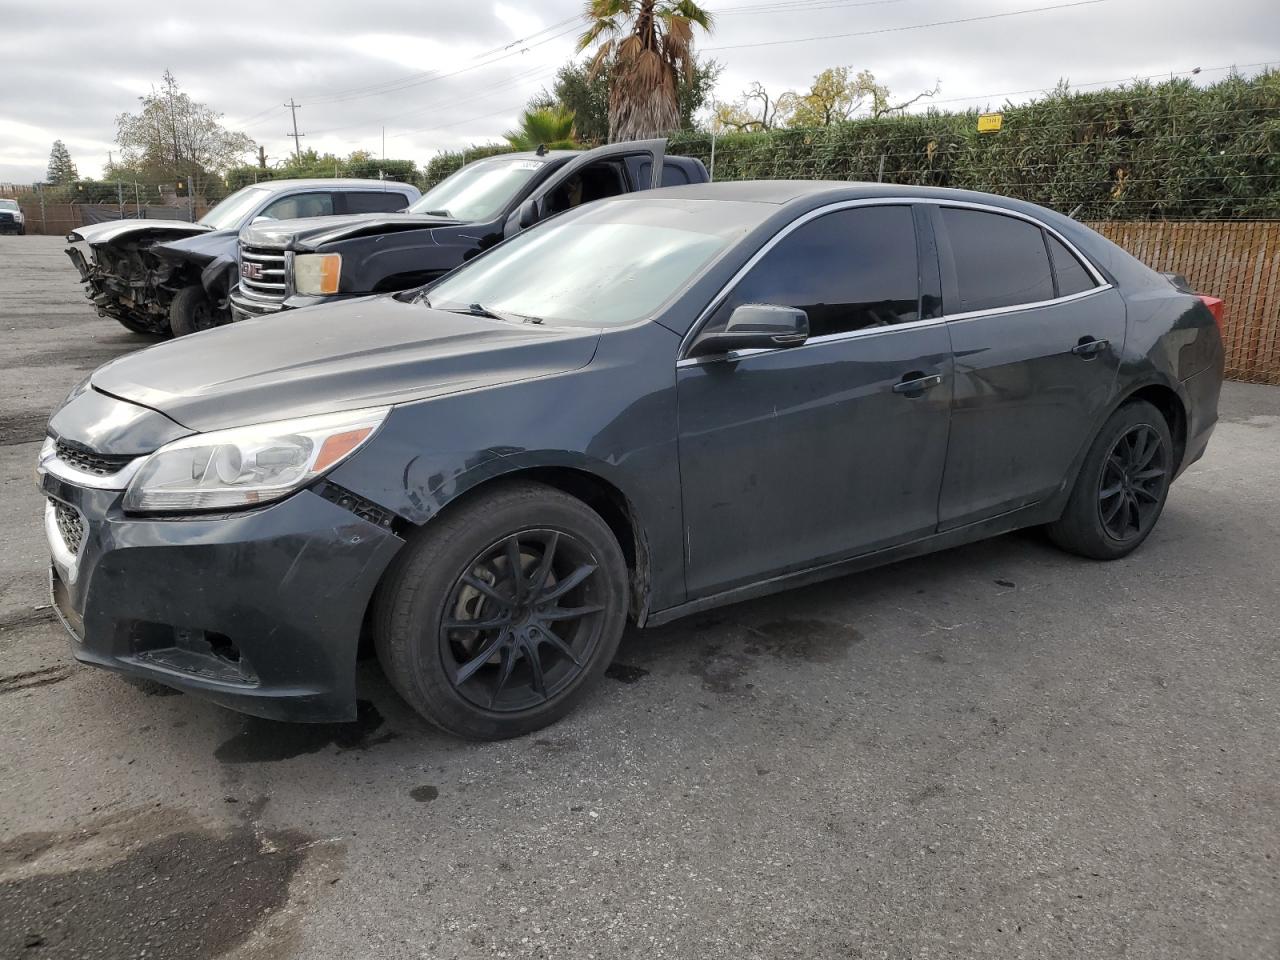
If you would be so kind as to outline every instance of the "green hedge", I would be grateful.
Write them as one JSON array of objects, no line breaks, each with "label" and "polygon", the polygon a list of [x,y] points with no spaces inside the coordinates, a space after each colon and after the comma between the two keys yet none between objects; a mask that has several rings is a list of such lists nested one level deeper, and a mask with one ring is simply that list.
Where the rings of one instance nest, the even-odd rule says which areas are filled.
[{"label": "green hedge", "polygon": [[[975,189],[1019,197],[1088,219],[1207,219],[1280,217],[1280,72],[1271,72],[1247,79],[1235,75],[1203,88],[1181,79],[1085,93],[1061,90],[1026,105],[1003,107],[1003,129],[990,135],[977,133],[977,111],[911,115],[859,120],[821,128],[726,134],[715,138],[715,179],[794,178],[869,180]],[[423,186],[432,185],[470,160],[508,150],[502,145],[438,154],[426,167]],[[670,138],[668,153],[698,157],[711,167],[711,136],[702,132],[679,132]]]}]

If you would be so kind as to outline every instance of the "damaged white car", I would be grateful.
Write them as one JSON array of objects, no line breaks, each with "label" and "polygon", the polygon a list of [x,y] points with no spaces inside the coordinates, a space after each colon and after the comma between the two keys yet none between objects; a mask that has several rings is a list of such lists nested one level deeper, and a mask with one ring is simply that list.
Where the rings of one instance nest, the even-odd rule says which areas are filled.
[{"label": "damaged white car", "polygon": [[420,196],[416,187],[389,181],[350,179],[272,180],[240,189],[215,206],[196,223],[158,219],[126,219],[84,226],[69,232],[67,253],[85,284],[86,294],[101,316],[111,317],[135,333],[157,336],[178,336],[230,322],[227,297],[239,278],[237,237],[241,228],[252,222],[398,211],[406,207]]}]

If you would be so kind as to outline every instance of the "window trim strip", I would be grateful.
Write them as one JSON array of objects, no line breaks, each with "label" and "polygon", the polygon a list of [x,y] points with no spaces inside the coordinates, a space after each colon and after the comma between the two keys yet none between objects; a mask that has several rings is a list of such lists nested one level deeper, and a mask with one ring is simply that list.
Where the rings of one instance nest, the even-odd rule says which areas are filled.
[{"label": "window trim strip", "polygon": [[[676,368],[801,348],[810,344],[826,343],[950,322],[1004,314],[1075,301],[1114,288],[1089,258],[1056,229],[1028,214],[985,203],[937,198],[881,197],[838,201],[809,211],[789,223],[766,242],[725,284],[699,315],[681,341],[677,354]],[[917,204],[979,210],[1024,220],[1046,231],[1057,239],[1084,264],[1097,286],[1068,296],[978,311],[944,314],[940,317],[881,327],[866,328],[812,338],[798,347],[762,348],[735,351],[717,356],[690,358],[685,354],[710,317],[747,273],[784,238],[804,224],[829,213],[866,206],[892,206]]]}]

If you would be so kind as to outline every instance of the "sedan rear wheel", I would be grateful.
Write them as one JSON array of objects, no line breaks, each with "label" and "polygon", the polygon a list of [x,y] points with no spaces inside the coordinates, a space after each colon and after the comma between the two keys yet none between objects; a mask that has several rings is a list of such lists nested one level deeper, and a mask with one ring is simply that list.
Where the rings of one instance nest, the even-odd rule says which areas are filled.
[{"label": "sedan rear wheel", "polygon": [[1135,401],[1118,408],[1099,433],[1087,455],[1062,518],[1047,527],[1051,539],[1062,548],[1094,559],[1114,559],[1127,555],[1145,540],[1158,520],[1165,503],[1174,468],[1172,440],[1169,427],[1160,411],[1146,401]]},{"label": "sedan rear wheel", "polygon": [[612,660],[625,625],[627,602],[626,568],[618,543],[604,521],[583,503],[551,487],[525,483],[500,488],[434,520],[402,552],[375,599],[374,628],[379,657],[392,684],[425,718],[453,734],[475,739],[500,739],[529,733],[564,716],[579,702]]}]

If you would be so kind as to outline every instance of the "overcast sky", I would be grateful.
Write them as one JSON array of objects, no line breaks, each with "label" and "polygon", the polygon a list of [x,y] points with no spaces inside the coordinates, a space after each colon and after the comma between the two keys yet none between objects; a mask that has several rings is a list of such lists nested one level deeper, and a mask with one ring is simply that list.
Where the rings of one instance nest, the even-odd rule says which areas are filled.
[{"label": "overcast sky", "polygon": [[[43,177],[52,140],[63,138],[84,177],[98,174],[114,146],[115,121],[170,68],[188,93],[225,114],[227,123],[265,145],[269,159],[281,159],[292,149],[286,100],[296,98],[303,146],[345,154],[358,147],[380,154],[385,125],[386,155],[425,163],[436,151],[497,139],[512,126],[522,105],[574,54],[583,0],[389,0],[355,4],[351,0],[175,2],[54,3],[49,0],[0,0],[0,182],[28,183]],[[725,64],[716,95],[730,100],[755,79],[775,90],[804,87],[820,68],[839,65],[870,69],[898,95],[911,95],[940,81],[942,107],[999,105],[1007,92],[1049,89],[1061,77],[1080,85],[1203,67],[1198,83],[1220,78],[1232,63],[1253,74],[1259,63],[1280,61],[1280,17],[1272,0],[1112,0],[999,18],[902,30],[897,28],[1062,5],[1060,0],[707,0],[718,19],[712,36],[698,36],[698,48]]]}]

